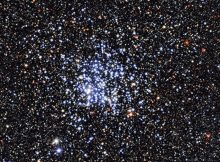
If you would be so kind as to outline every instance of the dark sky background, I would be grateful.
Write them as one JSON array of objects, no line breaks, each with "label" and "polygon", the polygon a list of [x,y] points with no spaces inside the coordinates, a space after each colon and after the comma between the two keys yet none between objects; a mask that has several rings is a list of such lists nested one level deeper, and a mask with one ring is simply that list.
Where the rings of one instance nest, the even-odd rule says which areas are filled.
[{"label": "dark sky background", "polygon": [[220,157],[220,1],[202,0],[113,0],[85,1],[75,0],[71,1],[33,0],[6,0],[0,2],[0,161],[7,162],[39,162],[114,161],[120,162],[135,161],[167,161],[218,162]]}]

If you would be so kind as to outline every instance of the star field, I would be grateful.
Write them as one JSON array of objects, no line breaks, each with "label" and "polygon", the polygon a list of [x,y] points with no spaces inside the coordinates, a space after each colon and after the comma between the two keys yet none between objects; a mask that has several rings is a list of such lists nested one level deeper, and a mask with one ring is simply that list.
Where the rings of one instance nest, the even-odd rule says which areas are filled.
[{"label": "star field", "polygon": [[133,161],[167,161],[218,162],[220,157],[220,2],[213,0],[188,0],[184,1],[176,0],[161,0],[157,1],[149,0],[118,0],[84,1],[76,0],[72,1],[30,0],[7,0],[0,3],[0,161],[7,162],[64,162],[87,161],[118,161],[122,162]]}]

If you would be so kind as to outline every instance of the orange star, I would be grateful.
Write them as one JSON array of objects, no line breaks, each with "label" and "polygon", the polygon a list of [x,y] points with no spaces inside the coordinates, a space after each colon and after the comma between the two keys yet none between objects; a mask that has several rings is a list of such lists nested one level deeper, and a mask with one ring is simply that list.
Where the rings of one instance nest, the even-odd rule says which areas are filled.
[{"label": "orange star", "polygon": [[134,35],[133,38],[137,40],[139,39],[139,36],[138,35]]},{"label": "orange star", "polygon": [[204,53],[207,51],[206,48],[201,48],[201,52]]},{"label": "orange star", "polygon": [[209,139],[211,138],[211,133],[210,132],[206,132],[205,135],[206,138]]},{"label": "orange star", "polygon": [[190,41],[187,39],[185,39],[183,43],[184,43],[185,46],[189,46],[190,45]]},{"label": "orange star", "polygon": [[208,144],[210,142],[212,135],[212,133],[210,132],[205,132],[204,135],[204,139],[206,144]]},{"label": "orange star", "polygon": [[130,110],[128,110],[127,113],[127,117],[130,118],[136,115],[136,113]]}]

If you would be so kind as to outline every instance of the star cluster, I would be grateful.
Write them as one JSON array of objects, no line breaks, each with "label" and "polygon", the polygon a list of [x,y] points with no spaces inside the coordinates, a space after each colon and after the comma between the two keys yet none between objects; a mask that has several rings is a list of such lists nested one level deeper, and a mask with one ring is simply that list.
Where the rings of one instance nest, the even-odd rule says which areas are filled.
[{"label": "star cluster", "polygon": [[0,3],[0,127],[0,161],[7,162],[20,162],[33,161],[40,162],[57,161],[62,162],[85,161],[193,161],[218,161],[220,157],[220,15],[220,2],[213,0],[188,0],[184,1],[176,0],[132,0],[71,1],[33,0],[7,0]]}]

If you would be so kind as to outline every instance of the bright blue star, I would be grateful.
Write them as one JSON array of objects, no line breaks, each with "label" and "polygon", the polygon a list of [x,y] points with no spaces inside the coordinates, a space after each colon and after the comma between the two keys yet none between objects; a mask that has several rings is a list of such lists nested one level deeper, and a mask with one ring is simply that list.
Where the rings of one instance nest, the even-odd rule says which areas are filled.
[{"label": "bright blue star", "polygon": [[63,149],[59,147],[56,149],[56,153],[60,154],[61,153],[63,152]]}]

